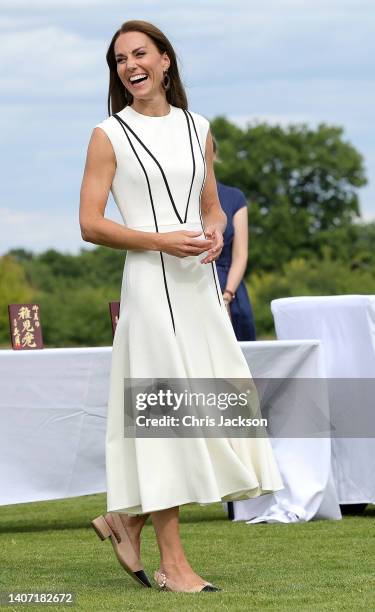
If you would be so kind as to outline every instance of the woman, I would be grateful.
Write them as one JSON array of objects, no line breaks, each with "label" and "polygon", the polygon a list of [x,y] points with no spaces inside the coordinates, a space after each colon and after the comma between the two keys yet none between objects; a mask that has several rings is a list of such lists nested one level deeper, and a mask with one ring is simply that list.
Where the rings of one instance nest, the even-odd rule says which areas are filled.
[{"label": "woman", "polygon": [[[247,204],[244,194],[237,188],[225,185],[217,180],[218,198],[227,218],[227,223],[223,238],[224,246],[220,255],[216,261],[217,270],[224,301],[231,319],[235,334],[238,341],[252,341],[256,339],[254,320],[251,304],[243,278],[246,268],[248,256],[248,223]],[[217,162],[217,145],[213,137],[214,162]]]},{"label": "woman", "polygon": [[[85,241],[127,251],[121,292],[120,313],[113,344],[107,419],[106,452],[107,486],[107,514],[92,522],[101,539],[110,538],[118,558],[127,572],[142,585],[150,586],[140,558],[140,533],[150,514],[160,550],[160,569],[153,575],[160,588],[181,592],[214,591],[218,589],[195,573],[185,555],[179,535],[179,505],[193,502],[203,504],[253,497],[284,488],[268,439],[188,438],[124,438],[125,416],[124,379],[252,378],[237,342],[220,291],[214,263],[222,249],[226,219],[218,201],[213,165],[212,139],[208,121],[202,116],[187,110],[186,95],[179,76],[175,52],[165,35],[153,25],[143,21],[128,21],[114,35],[107,53],[110,76],[108,111],[114,114],[95,127],[90,140],[81,191],[80,222],[82,236]],[[111,189],[124,221],[124,226],[104,218],[104,210]]]}]

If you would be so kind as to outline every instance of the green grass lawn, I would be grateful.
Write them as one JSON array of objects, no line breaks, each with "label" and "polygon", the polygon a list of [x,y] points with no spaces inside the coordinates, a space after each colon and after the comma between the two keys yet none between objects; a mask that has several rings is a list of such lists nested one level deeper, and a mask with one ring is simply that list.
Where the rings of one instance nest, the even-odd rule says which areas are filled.
[{"label": "green grass lawn", "polygon": [[[221,503],[209,506],[188,505],[181,508],[181,533],[189,560],[197,572],[223,589],[216,593],[176,594],[138,587],[118,564],[109,541],[100,542],[90,525],[90,520],[105,510],[105,494],[62,500],[0,507],[1,557],[0,591],[75,592],[76,606],[54,606],[59,610],[161,610],[165,611],[192,610],[279,610],[317,611],[330,610],[375,610],[375,506],[368,506],[365,514],[359,517],[346,516],[342,521],[315,521],[303,524],[278,525],[274,524],[251,525],[229,522]],[[149,578],[158,566],[158,551],[152,525],[148,522],[143,531],[142,556]],[[32,605],[31,610],[43,610],[46,606]],[[20,609],[26,606],[19,605],[2,609]]]}]

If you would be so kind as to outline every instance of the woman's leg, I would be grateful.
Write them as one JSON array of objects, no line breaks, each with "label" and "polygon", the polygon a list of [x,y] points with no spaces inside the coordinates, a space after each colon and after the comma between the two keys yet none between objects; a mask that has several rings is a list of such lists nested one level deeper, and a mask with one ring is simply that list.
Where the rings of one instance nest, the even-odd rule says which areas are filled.
[{"label": "woman's leg", "polygon": [[[126,528],[129,538],[138,557],[140,557],[140,537],[142,529],[148,518],[151,514],[146,514],[137,516],[133,516],[122,513],[119,513],[122,522]],[[111,517],[111,513],[107,513],[105,516],[106,521],[108,522],[110,526],[114,529],[113,521]]]},{"label": "woman's leg", "polygon": [[152,512],[151,516],[156,535],[160,553],[160,571],[165,573],[166,576],[183,588],[191,588],[198,584],[205,584],[204,580],[194,572],[187,559],[180,539],[179,528],[179,506],[159,511]]}]

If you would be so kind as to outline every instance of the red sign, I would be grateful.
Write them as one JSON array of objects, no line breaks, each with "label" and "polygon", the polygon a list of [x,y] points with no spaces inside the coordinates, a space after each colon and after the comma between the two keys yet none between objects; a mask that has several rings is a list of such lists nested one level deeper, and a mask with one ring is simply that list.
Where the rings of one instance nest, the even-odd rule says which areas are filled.
[{"label": "red sign", "polygon": [[40,318],[40,307],[36,304],[10,304],[8,307],[11,339],[13,349],[20,350],[42,349],[43,345],[42,332]]}]

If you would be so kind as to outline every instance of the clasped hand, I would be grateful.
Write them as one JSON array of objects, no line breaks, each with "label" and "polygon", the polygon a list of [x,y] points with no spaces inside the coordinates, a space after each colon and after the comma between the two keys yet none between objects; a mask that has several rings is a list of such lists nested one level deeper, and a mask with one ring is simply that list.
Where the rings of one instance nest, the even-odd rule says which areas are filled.
[{"label": "clasped hand", "polygon": [[212,262],[218,258],[223,247],[223,236],[220,231],[213,227],[208,227],[204,232],[206,238],[197,238],[202,235],[202,231],[192,231],[186,230],[167,232],[160,234],[162,245],[161,251],[177,257],[197,256],[207,251],[207,256],[200,262],[204,264]]}]

